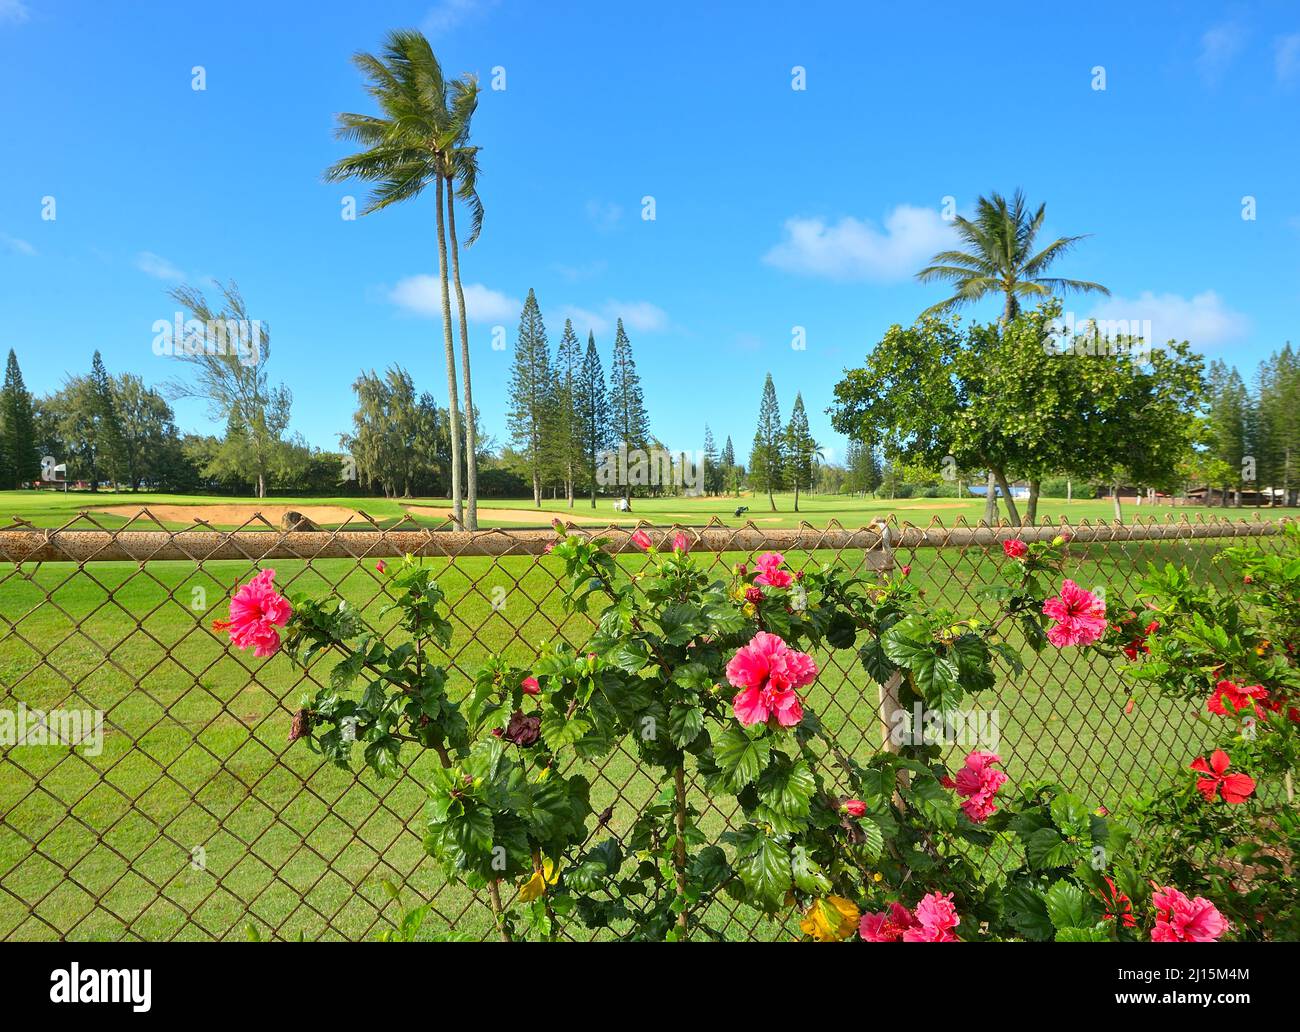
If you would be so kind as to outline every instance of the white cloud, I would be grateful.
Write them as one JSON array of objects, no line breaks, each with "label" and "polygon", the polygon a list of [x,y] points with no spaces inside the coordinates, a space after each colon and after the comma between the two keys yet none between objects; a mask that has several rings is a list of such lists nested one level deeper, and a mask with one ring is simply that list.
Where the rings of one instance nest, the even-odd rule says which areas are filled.
[{"label": "white cloud", "polygon": [[1283,85],[1288,85],[1300,80],[1300,33],[1278,37],[1275,41],[1275,71],[1278,82]]},{"label": "white cloud", "polygon": [[185,279],[185,274],[168,260],[154,253],[145,251],[138,254],[135,263],[139,270],[154,278],[171,281],[179,281]]},{"label": "white cloud", "polygon": [[29,9],[22,0],[0,0],[0,24],[21,24],[27,22],[30,17]]},{"label": "white cloud", "polygon": [[585,208],[587,218],[599,231],[606,232],[613,230],[622,221],[623,211],[621,206],[613,202],[594,199],[587,201]]},{"label": "white cloud", "polygon": [[28,257],[37,255],[36,248],[25,240],[10,236],[8,234],[0,233],[0,244],[7,250],[15,254]]},{"label": "white cloud", "polygon": [[1242,339],[1249,332],[1250,322],[1247,316],[1228,307],[1215,291],[1208,290],[1189,298],[1170,293],[1158,294],[1145,290],[1135,299],[1113,296],[1095,306],[1088,316],[1100,321],[1127,320],[1130,325],[1151,322],[1151,343],[1162,344],[1169,340],[1186,341],[1199,350]]},{"label": "white cloud", "polygon": [[666,312],[658,306],[646,301],[625,302],[610,299],[594,310],[573,305],[565,305],[560,308],[561,325],[564,319],[571,319],[580,336],[589,331],[601,336],[611,333],[621,317],[628,332],[659,332],[668,328],[669,320]]},{"label": "white cloud", "polygon": [[[602,335],[613,332],[617,318],[622,318],[628,332],[658,332],[669,328],[669,318],[663,309],[647,301],[623,301],[611,299],[591,308],[568,304],[543,311],[552,336],[556,335],[566,319],[572,319],[576,331],[583,337],[589,331]],[[524,301],[475,282],[463,286],[468,320],[478,323],[511,325],[518,321]],[[441,318],[442,310],[440,280],[432,274],[420,274],[403,278],[386,293],[387,300],[409,313],[428,318]],[[454,289],[451,294],[452,311],[457,311]]]},{"label": "white cloud", "polygon": [[844,281],[900,281],[910,278],[938,251],[952,246],[956,240],[953,228],[936,210],[900,204],[885,216],[883,230],[870,221],[847,216],[832,225],[821,218],[792,217],[784,223],[785,238],[763,256],[764,263],[790,272]]},{"label": "white cloud", "polygon": [[422,29],[428,36],[435,36],[448,32],[479,15],[495,5],[495,0],[441,0],[428,10],[422,22]]},{"label": "white cloud", "polygon": [[1196,62],[1199,73],[1206,82],[1212,85],[1220,81],[1229,66],[1241,52],[1245,44],[1247,33],[1240,25],[1232,22],[1226,22],[1212,27],[1201,36],[1200,49]]},{"label": "white cloud", "polygon": [[[417,315],[428,317],[441,317],[442,310],[440,278],[427,273],[403,278],[388,293],[388,299],[400,308]],[[524,302],[478,283],[463,284],[468,321],[479,323],[504,323],[518,318]],[[453,311],[459,311],[454,288],[450,296]]]}]

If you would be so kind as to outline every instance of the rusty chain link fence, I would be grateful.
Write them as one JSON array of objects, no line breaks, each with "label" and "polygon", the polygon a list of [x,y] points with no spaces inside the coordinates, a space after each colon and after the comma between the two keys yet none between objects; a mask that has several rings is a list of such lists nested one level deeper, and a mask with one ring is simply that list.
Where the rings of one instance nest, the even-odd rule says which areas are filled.
[{"label": "rusty chain link fence", "polygon": [[[0,527],[0,940],[91,939],[365,938],[394,925],[404,909],[430,901],[431,924],[486,938],[492,926],[485,901],[444,878],[422,849],[423,802],[429,759],[407,752],[400,778],[341,771],[287,736],[293,711],[328,680],[328,658],[298,670],[282,655],[257,661],[212,630],[235,586],[269,565],[290,593],[334,592],[355,604],[375,631],[397,633],[379,614],[387,597],[376,560],[411,553],[428,557],[446,594],[456,634],[446,664],[463,687],[489,654],[526,666],[543,642],[562,638],[579,645],[593,626],[588,617],[565,615],[560,605],[560,564],[545,554],[552,531],[448,532],[379,528],[360,519],[332,531],[282,532],[260,520],[237,531],[169,530],[146,512],[111,530],[84,514],[58,530]],[[1131,599],[1148,563],[1187,563],[1199,578],[1223,581],[1214,553],[1243,539],[1274,548],[1281,524],[1255,515],[1247,521],[1218,518],[1024,529],[879,523],[855,532],[838,526],[775,531],[753,525],[683,528],[717,574],[764,550],[782,550],[793,568],[819,563],[919,580],[929,599],[970,617],[984,610],[974,591],[997,577],[1003,538],[1072,535],[1068,576],[1115,599]],[[1047,650],[1017,676],[1005,671],[984,706],[1011,779],[1050,778],[1114,811],[1128,796],[1152,786],[1201,739],[1193,707],[1138,694],[1113,663],[1085,652]],[[850,650],[817,655],[822,673],[808,700],[845,745],[864,756],[882,741],[876,691]],[[624,833],[659,790],[626,749],[615,749],[591,775],[595,810],[612,805],[611,832]],[[767,938],[780,931],[741,908],[720,917],[729,936]],[[631,570],[648,561],[629,543],[630,528],[575,532],[602,534]],[[717,832],[731,817],[697,789],[691,793],[706,832]],[[400,900],[391,899],[384,882],[400,886]]]}]

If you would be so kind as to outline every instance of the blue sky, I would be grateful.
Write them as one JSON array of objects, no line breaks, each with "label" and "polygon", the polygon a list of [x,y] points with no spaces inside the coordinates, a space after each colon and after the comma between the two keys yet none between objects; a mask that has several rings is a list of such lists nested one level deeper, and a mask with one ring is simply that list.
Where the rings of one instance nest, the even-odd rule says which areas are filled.
[{"label": "blue sky", "polygon": [[[111,371],[131,370],[158,384],[175,371],[151,352],[152,323],[173,316],[167,288],[216,276],[238,280],[253,315],[272,326],[271,376],[295,392],[293,427],[319,446],[334,447],[353,410],[350,385],[359,370],[398,362],[445,402],[440,326],[428,308],[436,258],[431,196],[354,222],[341,219],[343,198],[365,188],[322,184],[320,171],[345,151],[330,135],[335,111],[373,109],[348,58],[398,26],[424,27],[449,73],[478,72],[485,87],[476,123],[487,217],[482,239],[463,255],[478,401],[488,430],[502,440],[510,352],[492,350],[493,326],[506,326],[512,348],[521,299],[535,287],[554,343],[567,315],[609,355],[614,317],[625,317],[643,379],[653,430],[674,448],[699,448],[705,421],[747,456],[765,372],[773,372],[784,415],[800,389],[818,437],[843,454],[824,412],[841,368],[858,363],[891,322],[909,322],[940,293],[910,278],[949,233],[941,214],[945,197],[966,212],[980,192],[1021,188],[1048,206],[1049,233],[1094,233],[1059,273],[1106,283],[1115,298],[1067,300],[1077,314],[1151,320],[1155,337],[1186,337],[1207,354],[1248,367],[1296,335],[1300,253],[1300,6],[1293,3],[1039,4],[616,4],[455,0],[383,3],[108,3],[73,0],[0,0],[0,115],[7,157],[0,165],[0,348],[16,348],[30,388],[49,392],[100,348]],[[186,429],[210,429],[200,404],[180,402],[177,417]],[[193,67],[203,66],[207,89],[192,89]],[[44,197],[54,197],[56,219],[41,218]],[[805,69],[805,90],[791,89],[795,66]],[[791,348],[796,326],[805,328],[806,349]],[[655,220],[642,219],[645,196],[654,197]]]}]

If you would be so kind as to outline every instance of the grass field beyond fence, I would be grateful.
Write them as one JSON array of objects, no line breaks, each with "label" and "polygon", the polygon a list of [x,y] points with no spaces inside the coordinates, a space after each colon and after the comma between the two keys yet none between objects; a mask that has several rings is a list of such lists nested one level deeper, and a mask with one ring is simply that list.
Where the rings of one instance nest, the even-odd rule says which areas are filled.
[{"label": "grass field beyond fence", "polygon": [[[103,754],[52,746],[7,747],[0,768],[0,939],[233,938],[253,927],[264,937],[363,938],[390,924],[401,908],[384,893],[385,879],[402,887],[404,907],[432,899],[436,925],[485,936],[491,922],[485,905],[459,886],[447,884],[423,851],[421,814],[428,760],[407,752],[408,769],[391,783],[325,766],[302,744],[286,745],[291,714],[328,676],[328,659],[301,672],[280,655],[264,662],[231,650],[209,623],[225,614],[231,590],[260,566],[271,566],[291,593],[335,591],[359,607],[370,624],[392,635],[379,616],[386,588],[373,569],[383,536],[375,535],[376,547],[365,558],[44,563],[0,566],[0,710],[89,708],[105,713]],[[1050,651],[1032,659],[1022,676],[1005,675],[983,703],[998,720],[999,750],[1011,779],[1054,778],[1097,804],[1118,811],[1128,795],[1153,785],[1169,764],[1183,764],[1201,735],[1194,709],[1140,696],[1126,714],[1133,688],[1109,662],[1074,651]],[[560,636],[579,644],[592,626],[585,617],[567,617],[559,605],[559,563],[546,555],[460,555],[427,559],[446,593],[457,635],[447,658],[456,692],[490,654],[527,666],[541,644]],[[1127,540],[1142,533],[1115,527],[1112,541],[1071,544],[1069,576],[1114,598],[1130,598],[1147,563],[1188,563],[1205,579],[1222,579],[1212,556],[1228,542],[1218,539]],[[863,758],[879,744],[875,689],[850,652],[817,655],[822,673],[808,700],[846,745]],[[928,593],[965,617],[981,612],[974,590],[995,578],[1002,550],[993,547],[917,547],[892,556]],[[614,803],[613,832],[624,832],[659,788],[617,749],[592,778],[595,810]],[[861,570],[864,551],[811,548],[786,554],[791,567],[826,561]],[[782,933],[744,911],[710,915],[732,935],[771,938]],[[701,556],[720,575],[753,552],[725,550]],[[694,792],[705,823],[715,828],[730,817]],[[1257,533],[1245,525],[1222,524],[1225,538]],[[647,561],[640,555],[619,556],[633,569]]]}]

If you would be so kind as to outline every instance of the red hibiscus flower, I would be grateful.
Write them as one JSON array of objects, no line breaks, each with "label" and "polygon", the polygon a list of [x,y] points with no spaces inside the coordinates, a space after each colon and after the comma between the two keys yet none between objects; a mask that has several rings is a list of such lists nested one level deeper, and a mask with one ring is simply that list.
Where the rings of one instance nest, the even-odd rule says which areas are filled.
[{"label": "red hibiscus flower", "polygon": [[1230,761],[1229,755],[1222,750],[1215,750],[1208,761],[1203,757],[1199,757],[1190,765],[1190,769],[1207,776],[1197,780],[1196,787],[1207,802],[1214,802],[1218,795],[1228,804],[1241,804],[1255,791],[1256,783],[1250,776],[1242,773],[1226,774]]}]

